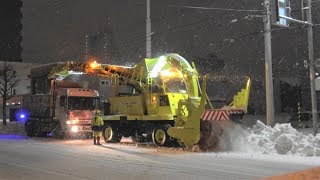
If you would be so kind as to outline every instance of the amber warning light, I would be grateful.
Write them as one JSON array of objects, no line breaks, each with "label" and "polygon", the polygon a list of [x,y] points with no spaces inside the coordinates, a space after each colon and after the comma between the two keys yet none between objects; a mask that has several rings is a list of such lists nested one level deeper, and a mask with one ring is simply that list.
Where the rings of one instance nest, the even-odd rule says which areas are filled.
[{"label": "amber warning light", "polygon": [[90,65],[91,68],[94,69],[98,68],[99,66],[99,64],[95,61],[93,61]]}]

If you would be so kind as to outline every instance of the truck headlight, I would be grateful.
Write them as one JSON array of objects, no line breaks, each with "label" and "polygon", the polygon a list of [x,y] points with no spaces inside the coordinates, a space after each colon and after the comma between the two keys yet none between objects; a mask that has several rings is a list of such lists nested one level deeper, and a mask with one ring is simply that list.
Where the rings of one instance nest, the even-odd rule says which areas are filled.
[{"label": "truck headlight", "polygon": [[79,120],[77,119],[73,120],[70,120],[66,121],[66,124],[70,125],[71,124],[75,124],[79,123]]},{"label": "truck headlight", "polygon": [[78,126],[72,126],[71,129],[72,132],[78,132]]}]

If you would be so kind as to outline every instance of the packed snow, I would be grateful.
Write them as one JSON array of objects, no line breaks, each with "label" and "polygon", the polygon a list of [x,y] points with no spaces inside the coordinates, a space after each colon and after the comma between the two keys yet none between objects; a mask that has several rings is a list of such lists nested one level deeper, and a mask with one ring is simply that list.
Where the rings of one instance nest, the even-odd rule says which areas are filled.
[{"label": "packed snow", "polygon": [[219,144],[219,148],[223,151],[244,152],[248,152],[266,154],[283,154],[299,156],[320,156],[320,134],[317,134],[317,136],[310,135],[305,135],[292,127],[289,123],[283,124],[277,124],[273,127],[268,126],[261,122],[262,121],[258,121],[251,129],[249,128],[245,129],[238,125],[233,125],[233,127],[227,126],[227,128],[224,128],[224,133],[222,138]]}]

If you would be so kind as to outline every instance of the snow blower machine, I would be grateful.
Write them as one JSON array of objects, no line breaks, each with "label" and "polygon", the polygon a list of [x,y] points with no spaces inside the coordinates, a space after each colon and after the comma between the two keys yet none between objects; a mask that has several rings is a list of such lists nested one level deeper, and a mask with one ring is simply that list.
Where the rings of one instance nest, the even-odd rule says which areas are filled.
[{"label": "snow blower machine", "polygon": [[206,76],[203,76],[202,86],[199,82],[199,74],[193,62],[191,66],[187,60],[177,54],[171,53],[155,58],[146,58],[138,64],[133,67],[129,67],[105,64],[99,64],[92,61],[81,65],[83,73],[105,78],[107,82],[103,90],[109,92],[104,103],[104,116],[105,125],[103,131],[103,135],[106,142],[120,142],[122,137],[131,137],[134,142],[152,141],[159,146],[171,146],[177,144],[188,149],[192,149],[195,145],[206,151],[215,148],[224,129],[218,128],[220,122],[230,121],[239,122],[247,110],[251,82],[248,77],[246,87],[235,95],[231,104],[227,105],[220,109],[214,109],[211,104],[206,92]]}]

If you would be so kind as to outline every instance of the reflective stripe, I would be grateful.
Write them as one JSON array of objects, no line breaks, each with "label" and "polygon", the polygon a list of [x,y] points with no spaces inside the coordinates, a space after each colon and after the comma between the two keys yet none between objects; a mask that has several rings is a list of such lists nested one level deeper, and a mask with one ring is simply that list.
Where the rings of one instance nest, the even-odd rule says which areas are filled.
[{"label": "reflective stripe", "polygon": [[215,113],[215,111],[211,111],[208,117],[208,118],[210,121],[212,117]]}]

